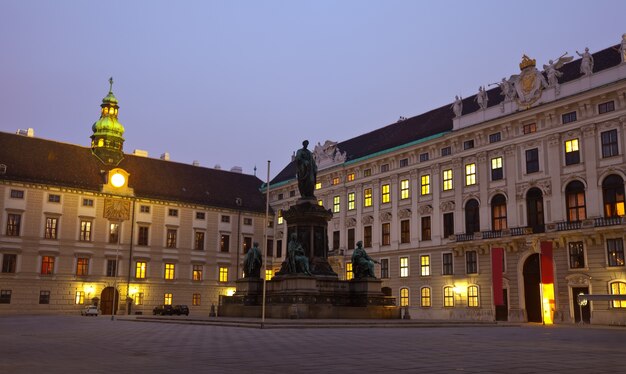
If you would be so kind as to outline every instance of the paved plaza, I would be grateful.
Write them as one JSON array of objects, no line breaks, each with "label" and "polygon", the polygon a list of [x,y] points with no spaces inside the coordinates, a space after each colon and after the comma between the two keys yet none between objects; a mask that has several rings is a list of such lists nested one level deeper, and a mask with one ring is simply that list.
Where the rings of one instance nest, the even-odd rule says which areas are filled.
[{"label": "paved plaza", "polygon": [[470,327],[443,325],[435,327],[421,327],[398,324],[394,327],[382,327],[284,328],[265,328],[148,322],[119,319],[112,321],[109,316],[91,317],[69,316],[0,316],[0,373],[293,373],[395,373],[447,373],[456,372],[479,373],[609,373],[623,372],[626,349],[626,328],[523,325]]}]

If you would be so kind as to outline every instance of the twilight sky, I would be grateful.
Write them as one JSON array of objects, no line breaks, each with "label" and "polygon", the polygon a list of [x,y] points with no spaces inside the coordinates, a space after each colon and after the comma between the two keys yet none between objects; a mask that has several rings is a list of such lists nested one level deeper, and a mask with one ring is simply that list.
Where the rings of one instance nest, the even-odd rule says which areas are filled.
[{"label": "twilight sky", "polygon": [[593,52],[618,43],[626,29],[626,1],[401,1],[327,0],[305,1],[68,1],[1,0],[0,13],[0,131],[7,132],[33,127],[35,136],[89,147],[92,124],[99,118],[101,100],[108,93],[108,77],[114,77],[113,90],[120,103],[119,121],[126,127],[124,151],[147,150],[154,159],[169,151],[172,161],[187,163],[198,160],[201,166],[212,167],[217,164],[227,170],[236,165],[251,175],[256,164],[258,177],[265,181],[267,160],[272,160],[272,177],[285,166],[304,138],[314,144],[327,140],[342,141],[394,122],[401,116],[410,117],[450,103],[457,93],[465,97],[476,94],[478,87],[517,73],[523,52],[536,59],[538,67],[567,51],[571,56],[587,47]]}]

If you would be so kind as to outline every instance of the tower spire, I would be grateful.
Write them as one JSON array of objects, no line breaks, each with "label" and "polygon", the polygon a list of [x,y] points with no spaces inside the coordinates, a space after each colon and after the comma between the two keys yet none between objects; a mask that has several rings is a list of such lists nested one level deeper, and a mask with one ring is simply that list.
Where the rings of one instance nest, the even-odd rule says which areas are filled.
[{"label": "tower spire", "polygon": [[109,165],[117,165],[123,158],[123,146],[124,140],[123,135],[125,130],[121,123],[117,120],[119,107],[118,101],[112,91],[113,79],[111,76],[108,81],[110,85],[108,95],[103,98],[101,106],[101,114],[100,119],[93,124],[92,129],[93,132],[91,144],[92,152],[102,163]]}]

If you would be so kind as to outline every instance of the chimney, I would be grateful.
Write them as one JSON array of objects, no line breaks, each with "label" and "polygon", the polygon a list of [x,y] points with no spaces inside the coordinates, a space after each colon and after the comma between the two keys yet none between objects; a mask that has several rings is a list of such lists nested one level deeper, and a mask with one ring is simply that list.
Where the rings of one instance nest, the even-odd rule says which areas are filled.
[{"label": "chimney", "polygon": [[144,150],[136,149],[133,151],[133,155],[141,157],[148,157],[148,151]]},{"label": "chimney", "polygon": [[243,170],[241,166],[233,166],[230,171],[236,173],[242,174]]},{"label": "chimney", "polygon": [[170,156],[169,152],[164,152],[166,153],[161,154],[160,159],[163,160],[168,161],[170,160]]},{"label": "chimney", "polygon": [[16,132],[16,134],[23,136],[30,137],[34,137],[34,130],[33,128],[29,128],[25,130],[23,129],[18,129]]},{"label": "chimney", "polygon": [[193,166],[199,166],[200,164],[198,160],[194,160],[192,163]]},{"label": "chimney", "polygon": [[219,170],[221,170],[221,168],[220,164],[215,164],[214,169]]}]

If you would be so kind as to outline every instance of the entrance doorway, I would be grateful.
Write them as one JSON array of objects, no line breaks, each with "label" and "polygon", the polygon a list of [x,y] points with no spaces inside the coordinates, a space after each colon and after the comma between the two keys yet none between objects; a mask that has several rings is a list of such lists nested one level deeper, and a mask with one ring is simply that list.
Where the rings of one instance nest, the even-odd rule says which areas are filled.
[{"label": "entrance doorway", "polygon": [[590,302],[583,306],[579,306],[577,296],[581,293],[585,294],[589,294],[589,287],[573,287],[572,292],[574,315],[574,319],[576,323],[581,322],[581,310],[582,312],[582,321],[585,323],[590,323]]},{"label": "entrance doorway", "polygon": [[524,295],[527,318],[528,322],[542,322],[540,287],[540,261],[539,254],[534,254],[529,256],[524,263],[523,269],[524,285]]},{"label": "entrance doorway", "polygon": [[503,293],[503,297],[504,305],[496,305],[495,308],[496,317],[496,321],[508,321],[508,294],[507,289],[503,289],[502,291]]},{"label": "entrance doorway", "polygon": [[106,315],[113,314],[113,302],[115,299],[115,306],[117,310],[119,307],[119,292],[112,287],[106,287],[101,294],[100,306],[101,314]]}]

